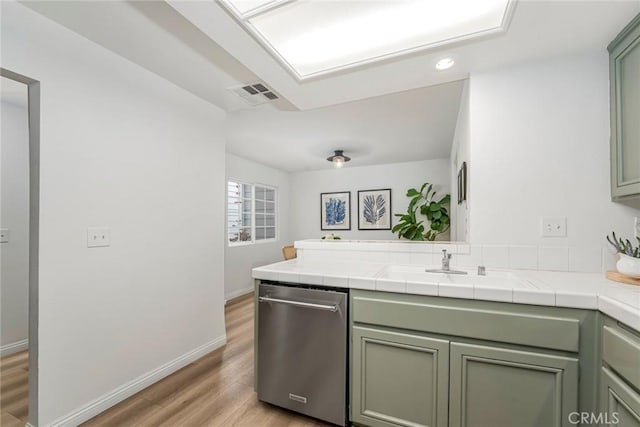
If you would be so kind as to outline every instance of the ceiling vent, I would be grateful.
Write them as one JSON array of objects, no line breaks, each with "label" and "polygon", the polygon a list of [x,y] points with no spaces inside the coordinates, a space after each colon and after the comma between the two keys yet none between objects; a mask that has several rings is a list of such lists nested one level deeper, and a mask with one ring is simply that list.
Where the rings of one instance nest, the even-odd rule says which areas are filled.
[{"label": "ceiling vent", "polygon": [[277,95],[262,83],[258,82],[256,83],[233,87],[228,89],[237,95],[250,105],[255,106],[279,99]]}]

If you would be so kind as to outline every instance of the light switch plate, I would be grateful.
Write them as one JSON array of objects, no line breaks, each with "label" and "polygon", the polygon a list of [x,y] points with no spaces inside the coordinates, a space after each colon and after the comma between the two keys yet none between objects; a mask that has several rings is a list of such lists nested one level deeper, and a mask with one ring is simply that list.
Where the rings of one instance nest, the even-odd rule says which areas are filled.
[{"label": "light switch plate", "polygon": [[1,228],[0,231],[0,243],[8,243],[10,238],[10,230],[7,228]]},{"label": "light switch plate", "polygon": [[110,246],[110,231],[108,227],[89,227],[87,230],[87,247],[91,248],[94,247],[106,247]]},{"label": "light switch plate", "polygon": [[640,238],[640,217],[635,217],[634,220],[634,236],[638,238]]},{"label": "light switch plate", "polygon": [[567,217],[542,217],[542,229],[541,233],[542,237],[566,237]]}]

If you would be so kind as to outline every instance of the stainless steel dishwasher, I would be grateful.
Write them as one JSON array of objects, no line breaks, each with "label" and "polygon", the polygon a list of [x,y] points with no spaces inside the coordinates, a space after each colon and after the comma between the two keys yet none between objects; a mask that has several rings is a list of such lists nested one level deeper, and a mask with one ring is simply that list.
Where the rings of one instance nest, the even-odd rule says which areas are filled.
[{"label": "stainless steel dishwasher", "polygon": [[261,283],[259,287],[257,365],[258,399],[263,401],[342,426],[346,425],[347,387],[347,317],[348,297],[347,290],[294,286],[283,284]]}]

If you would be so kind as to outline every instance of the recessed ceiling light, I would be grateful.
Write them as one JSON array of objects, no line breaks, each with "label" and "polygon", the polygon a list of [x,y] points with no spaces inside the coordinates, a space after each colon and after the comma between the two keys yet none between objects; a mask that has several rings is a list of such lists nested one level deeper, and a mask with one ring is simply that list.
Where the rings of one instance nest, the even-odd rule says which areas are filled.
[{"label": "recessed ceiling light", "polygon": [[344,1],[259,0],[220,0],[223,4],[256,39],[298,79],[302,80],[377,61],[505,31],[516,0],[462,0]]},{"label": "recessed ceiling light", "polygon": [[444,70],[451,68],[455,63],[455,61],[451,58],[447,57],[447,58],[440,59],[436,64],[435,67],[436,69],[441,71]]}]

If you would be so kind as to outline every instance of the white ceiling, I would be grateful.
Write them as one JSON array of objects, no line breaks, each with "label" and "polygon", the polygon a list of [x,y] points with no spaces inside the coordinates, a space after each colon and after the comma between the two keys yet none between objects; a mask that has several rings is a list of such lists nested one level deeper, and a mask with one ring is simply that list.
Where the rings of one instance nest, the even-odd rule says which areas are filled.
[{"label": "white ceiling", "polygon": [[[163,1],[25,1],[21,3],[87,38],[120,55],[213,104],[228,111],[240,108],[245,108],[249,105],[226,89],[230,87],[258,81],[258,77]],[[281,108],[291,108],[286,99],[279,103]]]},{"label": "white ceiling", "polygon": [[[462,42],[455,46],[407,56],[400,59],[376,63],[308,81],[299,82],[289,73],[215,1],[192,2],[179,0],[167,0],[169,4],[256,74],[277,92],[301,110],[316,108],[465,78],[472,72],[543,58],[559,56],[592,49],[604,49],[615,36],[640,10],[640,0],[591,1],[558,1],[520,0],[516,5],[510,26],[506,33],[480,40]],[[447,71],[436,71],[433,64],[444,56],[455,56],[457,64]]]},{"label": "white ceiling", "polygon": [[295,171],[329,169],[333,166],[325,159],[337,149],[345,150],[345,155],[352,157],[349,167],[449,157],[453,138],[464,80],[327,107],[305,111],[280,111],[267,105],[250,110],[241,110],[229,114],[227,124],[227,151],[282,170]]},{"label": "white ceiling", "polygon": [[[21,3],[229,112],[227,151],[288,171],[326,168],[331,166],[324,159],[337,148],[354,158],[349,166],[418,160],[448,156],[459,104],[461,83],[443,84],[464,79],[471,73],[539,59],[562,56],[589,50],[602,50],[640,10],[640,0],[593,1],[589,0],[553,1],[519,0],[507,33],[450,47],[368,65],[299,83],[272,57],[214,0],[116,1],[27,1]],[[262,80],[283,99],[266,105],[250,107],[226,89],[230,87]],[[444,56],[454,56],[457,64],[447,71],[435,71],[434,64]]]}]

